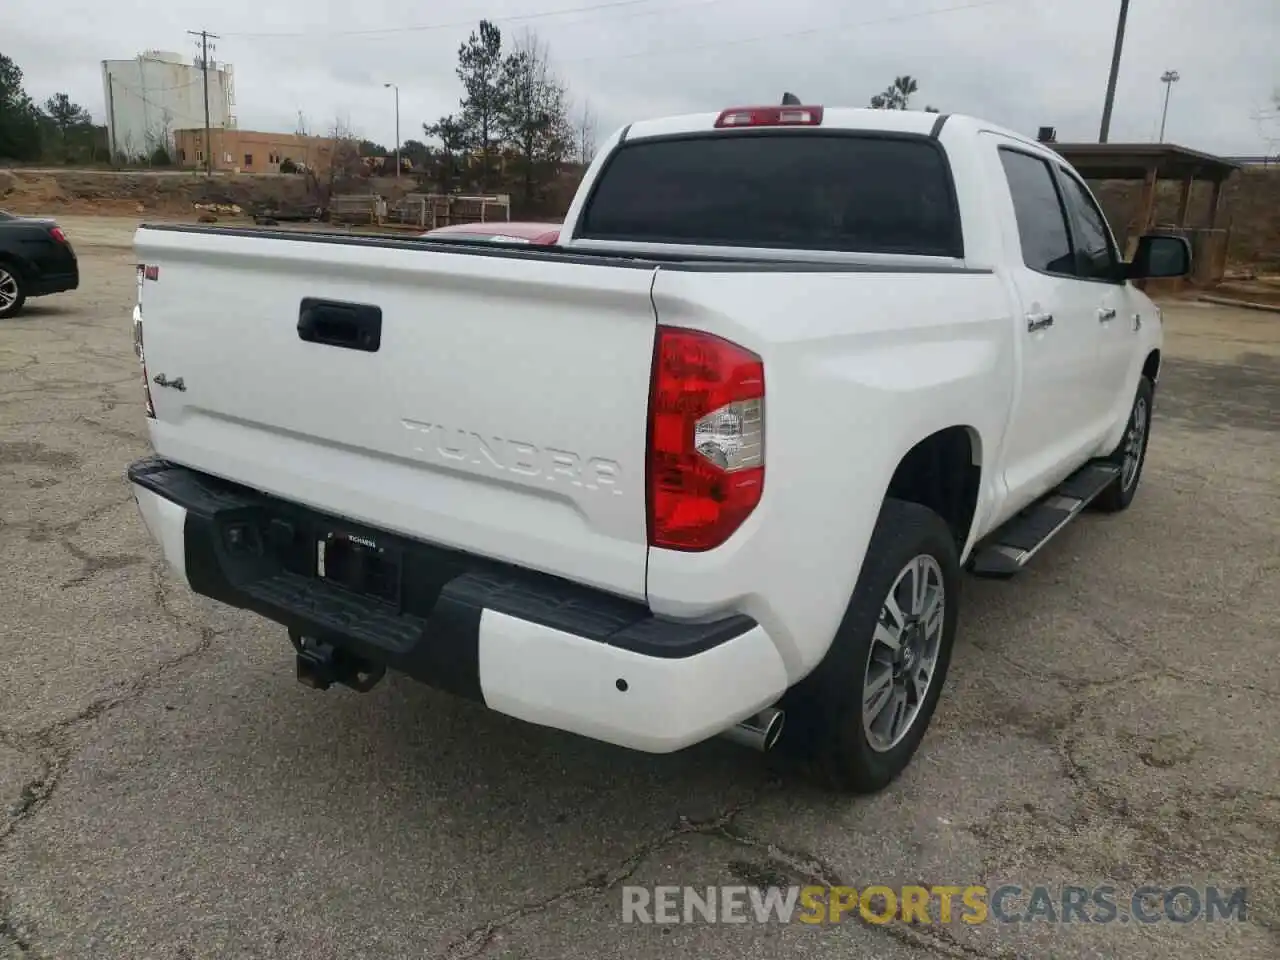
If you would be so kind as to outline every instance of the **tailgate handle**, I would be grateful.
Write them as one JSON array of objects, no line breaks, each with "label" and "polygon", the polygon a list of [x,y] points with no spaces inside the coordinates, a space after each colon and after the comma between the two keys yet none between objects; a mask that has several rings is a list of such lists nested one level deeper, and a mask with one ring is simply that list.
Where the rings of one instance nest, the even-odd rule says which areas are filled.
[{"label": "tailgate handle", "polygon": [[300,339],[307,342],[376,353],[380,348],[382,313],[380,306],[305,298],[301,302],[297,331]]}]

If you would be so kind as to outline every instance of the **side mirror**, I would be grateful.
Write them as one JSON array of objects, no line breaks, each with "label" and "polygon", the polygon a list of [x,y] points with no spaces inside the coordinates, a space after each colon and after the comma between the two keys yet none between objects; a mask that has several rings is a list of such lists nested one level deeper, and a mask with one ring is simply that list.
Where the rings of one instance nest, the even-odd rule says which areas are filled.
[{"label": "side mirror", "polygon": [[1182,277],[1191,274],[1191,248],[1186,239],[1178,236],[1158,234],[1149,234],[1140,237],[1133,259],[1127,266],[1126,275],[1128,279],[1154,279]]}]

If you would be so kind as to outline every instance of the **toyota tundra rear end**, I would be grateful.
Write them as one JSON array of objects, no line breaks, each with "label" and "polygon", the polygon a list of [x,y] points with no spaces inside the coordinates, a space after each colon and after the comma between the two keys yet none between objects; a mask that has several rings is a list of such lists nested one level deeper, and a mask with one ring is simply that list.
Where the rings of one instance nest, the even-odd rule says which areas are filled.
[{"label": "toyota tundra rear end", "polygon": [[133,324],[155,454],[128,471],[143,516],[173,567],[196,592],[274,619],[288,629],[303,682],[368,689],[390,668],[523,719],[652,753],[675,750],[725,731],[763,748],[777,737],[782,714],[770,708],[822,658],[848,598],[897,451],[883,410],[846,391],[880,389],[883,356],[896,358],[914,320],[967,297],[984,322],[1001,314],[1003,290],[988,272],[966,269],[948,158],[924,119],[797,107],[741,109],[653,122],[614,134],[586,175],[555,246],[150,225],[136,234],[139,297]]}]

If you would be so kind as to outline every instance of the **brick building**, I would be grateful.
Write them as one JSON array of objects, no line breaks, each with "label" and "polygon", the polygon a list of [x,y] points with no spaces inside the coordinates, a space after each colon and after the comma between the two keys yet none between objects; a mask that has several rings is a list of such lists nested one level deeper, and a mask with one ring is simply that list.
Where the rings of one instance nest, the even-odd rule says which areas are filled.
[{"label": "brick building", "polygon": [[[334,139],[295,134],[252,131],[230,128],[209,130],[214,170],[248,173],[278,173],[284,159],[292,160],[295,164],[319,171],[327,169],[332,160],[335,143]],[[174,161],[178,166],[202,170],[205,165],[205,131],[202,127],[174,130]]]}]

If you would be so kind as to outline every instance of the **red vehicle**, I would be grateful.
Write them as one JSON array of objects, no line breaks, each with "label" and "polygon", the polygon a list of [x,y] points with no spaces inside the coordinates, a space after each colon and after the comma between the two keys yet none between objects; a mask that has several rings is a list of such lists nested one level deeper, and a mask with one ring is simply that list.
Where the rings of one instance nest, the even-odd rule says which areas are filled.
[{"label": "red vehicle", "polygon": [[481,223],[459,224],[438,228],[421,235],[433,239],[456,240],[483,240],[498,242],[544,245],[553,245],[558,242],[561,223],[492,221]]}]

